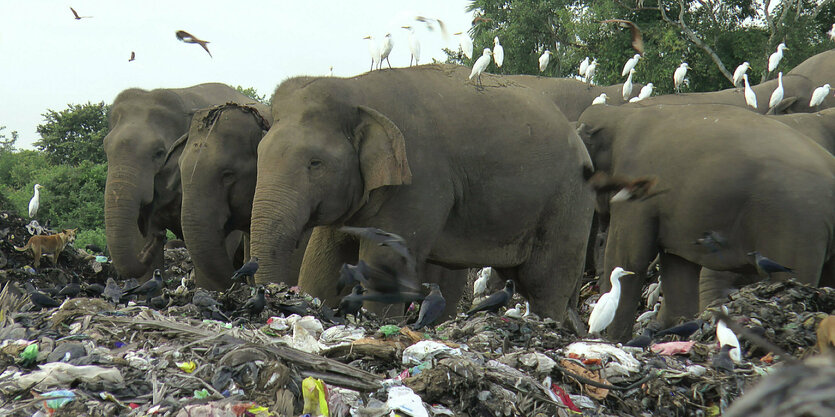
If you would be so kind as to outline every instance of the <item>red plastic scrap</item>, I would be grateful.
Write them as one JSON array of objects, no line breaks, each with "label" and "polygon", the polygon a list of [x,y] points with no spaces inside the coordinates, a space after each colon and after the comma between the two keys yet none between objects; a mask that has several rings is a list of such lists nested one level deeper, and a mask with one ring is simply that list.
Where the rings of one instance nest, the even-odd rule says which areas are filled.
[{"label": "red plastic scrap", "polygon": [[573,402],[568,394],[560,387],[556,384],[551,384],[551,390],[562,402],[565,405],[571,410],[577,412],[582,412]]}]

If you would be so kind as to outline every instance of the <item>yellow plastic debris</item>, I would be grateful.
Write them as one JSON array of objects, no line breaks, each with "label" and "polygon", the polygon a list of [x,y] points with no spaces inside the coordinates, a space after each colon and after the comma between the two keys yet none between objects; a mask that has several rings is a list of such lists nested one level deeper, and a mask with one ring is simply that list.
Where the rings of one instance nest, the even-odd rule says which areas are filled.
[{"label": "yellow plastic debris", "polygon": [[324,383],[321,379],[316,379],[312,377],[306,377],[302,383],[302,391],[304,403],[303,414],[309,413],[312,417],[322,416],[329,417],[329,412],[327,400],[327,389]]},{"label": "yellow plastic debris", "polygon": [[187,373],[191,373],[195,370],[197,366],[195,362],[191,361],[187,361],[189,362],[176,362],[176,366],[180,369]]}]

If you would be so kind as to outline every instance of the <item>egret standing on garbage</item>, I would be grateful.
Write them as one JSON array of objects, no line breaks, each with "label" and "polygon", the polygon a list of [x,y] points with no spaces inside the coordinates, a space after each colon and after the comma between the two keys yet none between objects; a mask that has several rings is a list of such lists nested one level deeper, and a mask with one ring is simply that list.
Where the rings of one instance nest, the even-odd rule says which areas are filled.
[{"label": "egret standing on garbage", "polygon": [[747,104],[757,110],[757,99],[756,95],[749,85],[748,80],[747,73],[742,75],[744,82],[744,91],[746,102]]},{"label": "egret standing on garbage", "polygon": [[28,213],[30,218],[34,218],[36,216],[39,209],[39,190],[43,187],[39,184],[34,184],[34,195],[30,201],[28,208]]},{"label": "egret standing on garbage", "polygon": [[392,68],[390,63],[389,56],[393,48],[393,44],[392,40],[391,33],[386,33],[385,38],[384,36],[383,42],[380,48],[380,53],[378,65],[378,69],[381,69],[382,62],[384,59],[387,63],[390,69]]},{"label": "egret standing on garbage", "polygon": [[784,43],[780,43],[777,48],[777,51],[770,55],[768,62],[768,72],[769,74],[775,70],[778,66],[783,57],[783,50],[788,49]]},{"label": "egret standing on garbage", "polygon": [[409,31],[409,48],[411,53],[409,66],[412,66],[412,61],[414,61],[414,65],[418,66],[420,55],[420,43],[415,35],[413,26],[402,26],[402,28]]},{"label": "egret standing on garbage", "polygon": [[820,87],[817,87],[813,92],[809,105],[809,107],[815,107],[818,111],[818,108],[823,102],[828,94],[830,93],[831,89],[830,84],[827,83]]},{"label": "egret standing on garbage", "polygon": [[492,53],[489,48],[484,48],[482,56],[476,61],[472,69],[469,79],[474,79],[472,78],[477,76],[478,86],[482,86],[481,79],[481,75],[487,67],[489,65]]},{"label": "egret standing on garbage", "polygon": [[738,87],[740,82],[741,82],[744,74],[746,73],[750,66],[750,63],[746,61],[739,65],[734,72],[733,77],[733,83],[734,87]]},{"label": "egret standing on garbage", "polygon": [[483,295],[487,290],[489,279],[492,270],[493,269],[489,267],[485,267],[478,272],[478,276],[474,283],[474,287],[473,292],[474,297],[479,297]]},{"label": "egret standing on garbage", "polygon": [[362,39],[368,40],[368,50],[371,57],[371,64],[370,71],[373,71],[375,66],[380,60],[380,51],[372,36],[368,35]]},{"label": "egret standing on garbage", "polygon": [[635,70],[631,69],[628,74],[627,80],[624,82],[622,90],[623,94],[623,100],[628,101],[632,93],[633,85],[632,79],[635,72]]},{"label": "egret standing on garbage", "polygon": [[769,101],[769,109],[773,109],[783,100],[784,94],[784,90],[782,82],[782,72],[779,72],[778,77],[778,87],[773,91]]},{"label": "egret standing on garbage", "polygon": [[634,69],[638,62],[641,57],[641,55],[640,54],[636,54],[626,62],[623,68],[622,72],[622,76],[625,76],[630,73],[631,70]]},{"label": "egret standing on garbage", "polygon": [[600,296],[592,311],[588,321],[590,334],[598,334],[603,330],[610,325],[614,318],[619,302],[621,291],[621,287],[620,278],[627,275],[633,275],[635,272],[625,271],[620,266],[611,271],[610,280],[612,287],[610,291]]},{"label": "egret standing on garbage", "polygon": [[546,70],[550,60],[550,58],[552,54],[549,50],[545,50],[543,54],[539,57],[539,69],[541,73],[545,71]]},{"label": "egret standing on garbage", "polygon": [[[724,321],[720,320],[717,322],[716,333],[716,339],[720,346],[724,346],[726,345],[733,346],[729,353],[730,358],[732,359],[734,363],[741,363],[741,354],[740,345],[736,335],[732,330],[728,328]],[[722,308],[726,315],[729,313],[727,309],[724,305]]]},{"label": "egret standing on garbage", "polygon": [[500,43],[498,36],[497,35],[494,39],[493,57],[496,64],[499,69],[503,65],[504,53],[503,47]]},{"label": "egret standing on garbage", "polygon": [[592,101],[592,105],[602,104],[606,104],[608,97],[606,93],[602,93]]},{"label": "egret standing on garbage", "polygon": [[459,36],[459,44],[464,54],[468,59],[472,59],[473,55],[473,45],[472,41],[469,36],[469,35],[463,32],[458,32],[453,35]]},{"label": "egret standing on garbage", "polygon": [[594,75],[596,71],[597,61],[595,58],[588,66],[586,70],[585,76],[586,78],[587,86],[589,89]]},{"label": "egret standing on garbage", "polygon": [[674,72],[674,85],[676,93],[680,93],[681,84],[683,83],[688,69],[689,69],[689,65],[685,62],[680,65]]},{"label": "egret standing on garbage", "polygon": [[589,61],[589,57],[585,57],[585,59],[580,63],[579,70],[579,74],[580,76],[585,78],[586,73],[588,67],[590,63]]}]

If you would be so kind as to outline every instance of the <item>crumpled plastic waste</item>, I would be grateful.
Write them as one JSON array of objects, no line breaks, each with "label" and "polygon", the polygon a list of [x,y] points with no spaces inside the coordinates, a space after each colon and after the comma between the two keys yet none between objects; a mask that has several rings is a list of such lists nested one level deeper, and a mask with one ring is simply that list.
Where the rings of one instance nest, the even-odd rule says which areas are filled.
[{"label": "crumpled plastic waste", "polygon": [[75,392],[68,390],[56,390],[58,391],[53,391],[42,394],[40,397],[45,398],[52,398],[50,399],[44,400],[44,404],[47,410],[51,413],[67,404],[75,399]]},{"label": "crumpled plastic waste", "polygon": [[441,343],[429,340],[423,340],[408,347],[403,351],[402,358],[402,363],[405,365],[418,365],[433,358],[440,353],[444,352],[455,355],[461,355],[461,351],[460,348],[453,348]]},{"label": "crumpled plastic waste", "polygon": [[677,354],[688,354],[693,347],[697,343],[694,341],[675,341],[673,342],[667,342],[663,343],[655,344],[651,346],[651,351],[661,355],[671,356]]},{"label": "crumpled plastic waste", "polygon": [[193,373],[197,366],[195,362],[191,361],[186,361],[188,362],[177,362],[175,363],[178,368],[187,373]]},{"label": "crumpled plastic waste", "polygon": [[303,413],[308,414],[314,417],[321,416],[329,416],[328,399],[328,389],[322,380],[311,377],[307,377],[302,381]]},{"label": "crumpled plastic waste", "polygon": [[77,366],[62,362],[53,362],[39,365],[39,370],[26,375],[20,376],[15,382],[18,388],[22,389],[34,385],[34,387],[39,388],[64,385],[68,385],[74,381],[79,380],[86,383],[104,382],[114,384],[123,384],[124,380],[120,371],[116,368],[107,368],[93,365]]},{"label": "crumpled plastic waste", "polygon": [[569,345],[563,349],[563,353],[567,356],[571,357],[573,355],[580,358],[598,359],[605,362],[613,360],[618,362],[622,367],[622,369],[630,373],[640,372],[640,362],[629,353],[615,346],[603,343],[576,342]]},{"label": "crumpled plastic waste", "polygon": [[420,396],[416,395],[411,388],[403,386],[394,386],[388,389],[388,399],[386,404],[391,410],[404,412],[413,417],[429,417],[428,412],[424,406]]},{"label": "crumpled plastic waste", "polygon": [[22,365],[27,367],[34,363],[38,356],[39,352],[39,347],[37,343],[31,343],[19,354],[22,359]]}]

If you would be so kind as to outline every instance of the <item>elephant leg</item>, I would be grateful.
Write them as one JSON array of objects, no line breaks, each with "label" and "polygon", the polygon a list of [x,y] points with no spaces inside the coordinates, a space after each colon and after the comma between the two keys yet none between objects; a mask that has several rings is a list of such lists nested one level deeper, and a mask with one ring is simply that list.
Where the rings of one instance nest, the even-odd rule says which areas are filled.
[{"label": "elephant leg", "polygon": [[[304,253],[299,272],[298,284],[301,289],[312,296],[318,298],[328,305],[336,307],[341,297],[336,290],[336,284],[342,264],[347,263],[356,264],[359,247],[359,243],[357,239],[334,228],[322,226],[314,228],[311,234]],[[352,288],[347,288],[346,293]]]},{"label": "elephant leg", "polygon": [[832,256],[824,265],[822,271],[821,278],[818,286],[835,287],[835,256]]},{"label": "elephant leg", "polygon": [[699,283],[699,312],[703,311],[714,303],[727,301],[730,294],[741,287],[762,280],[757,274],[740,274],[728,271],[716,271],[703,267],[700,274]]},{"label": "elephant leg", "polygon": [[662,281],[661,288],[663,295],[662,304],[658,314],[658,320],[664,328],[674,325],[679,318],[689,319],[698,314],[699,310],[698,298],[700,265],[693,263],[673,254],[662,252],[660,259]]},{"label": "elephant leg", "polygon": [[244,231],[243,236],[243,241],[244,259],[248,261],[251,257],[250,248],[250,234]]},{"label": "elephant leg", "polygon": [[240,268],[248,259],[244,260],[244,254],[242,251],[243,235],[245,234],[241,231],[236,230],[228,234],[225,240],[225,244],[227,255],[232,261],[234,269]]},{"label": "elephant leg", "polygon": [[427,283],[437,283],[440,287],[442,293],[446,301],[446,306],[441,320],[454,318],[457,312],[457,308],[460,300],[465,291],[467,283],[467,269],[453,270],[427,263],[423,270],[422,282]]}]

